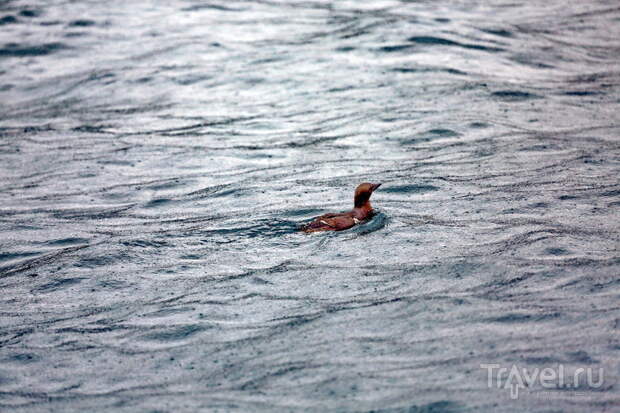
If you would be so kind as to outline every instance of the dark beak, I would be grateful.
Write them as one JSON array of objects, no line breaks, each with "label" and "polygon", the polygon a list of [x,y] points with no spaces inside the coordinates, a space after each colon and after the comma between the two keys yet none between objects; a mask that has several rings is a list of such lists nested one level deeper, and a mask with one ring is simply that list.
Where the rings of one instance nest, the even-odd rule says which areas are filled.
[{"label": "dark beak", "polygon": [[372,190],[373,192],[383,184],[380,183],[376,183],[378,184],[373,184],[371,188],[371,192]]}]

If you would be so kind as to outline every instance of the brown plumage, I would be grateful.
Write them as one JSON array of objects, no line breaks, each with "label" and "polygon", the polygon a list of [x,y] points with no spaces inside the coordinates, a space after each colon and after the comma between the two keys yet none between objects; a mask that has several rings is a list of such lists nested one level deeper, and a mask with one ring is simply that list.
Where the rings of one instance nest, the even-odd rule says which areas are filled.
[{"label": "brown plumage", "polygon": [[350,228],[373,216],[374,212],[369,201],[371,194],[382,184],[362,183],[356,189],[354,197],[354,207],[351,211],[339,213],[331,213],[325,214],[316,218],[311,222],[302,226],[301,229],[304,232],[331,231],[338,231]]}]

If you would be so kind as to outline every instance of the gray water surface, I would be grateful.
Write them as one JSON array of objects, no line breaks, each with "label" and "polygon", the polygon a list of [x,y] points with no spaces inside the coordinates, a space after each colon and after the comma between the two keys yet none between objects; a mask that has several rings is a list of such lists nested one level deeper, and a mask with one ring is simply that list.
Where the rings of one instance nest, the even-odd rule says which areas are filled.
[{"label": "gray water surface", "polygon": [[[337,1],[178,1],[0,1],[0,411],[15,412],[47,411],[182,412],[201,411],[428,412],[620,412],[620,7],[617,1]],[[379,214],[370,222],[345,232],[307,235],[297,231],[298,225],[321,213],[351,208],[354,186],[363,181],[384,183],[372,197]],[[604,383],[518,387],[518,398],[511,398],[511,384],[494,376],[490,388],[484,364],[529,371],[564,368],[569,379],[577,368],[603,371]]]}]

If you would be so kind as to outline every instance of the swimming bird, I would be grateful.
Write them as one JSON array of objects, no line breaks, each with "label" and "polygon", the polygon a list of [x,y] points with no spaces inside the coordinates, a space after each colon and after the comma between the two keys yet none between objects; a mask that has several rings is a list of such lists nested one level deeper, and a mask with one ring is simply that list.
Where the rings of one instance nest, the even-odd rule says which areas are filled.
[{"label": "swimming bird", "polygon": [[370,218],[375,214],[370,203],[371,194],[382,184],[362,183],[356,188],[354,196],[354,207],[351,211],[338,213],[331,213],[325,214],[316,218],[311,222],[301,226],[302,232],[335,231],[345,230]]}]

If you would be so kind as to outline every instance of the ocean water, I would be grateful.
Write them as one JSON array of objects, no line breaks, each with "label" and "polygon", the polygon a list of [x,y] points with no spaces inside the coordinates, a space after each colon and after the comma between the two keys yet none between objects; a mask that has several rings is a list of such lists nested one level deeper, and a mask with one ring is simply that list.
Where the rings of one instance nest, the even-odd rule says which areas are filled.
[{"label": "ocean water", "polygon": [[[8,412],[190,412],[194,411],[429,412],[620,412],[620,7],[617,1],[167,1],[52,1],[0,1],[0,410]],[[371,200],[379,213],[369,222],[340,233],[303,234],[297,226],[322,213],[349,209],[357,183],[383,182]]]}]

